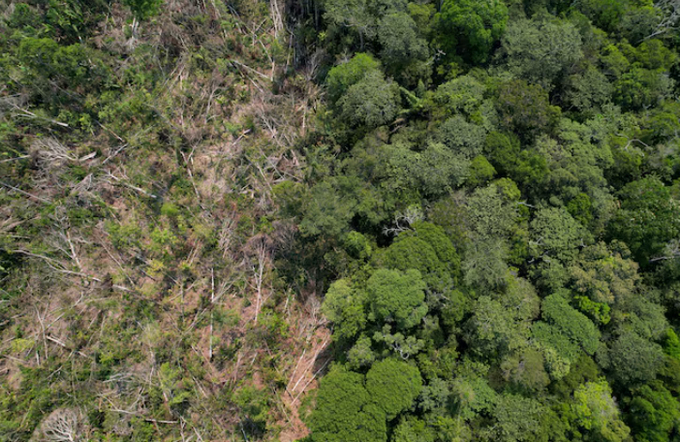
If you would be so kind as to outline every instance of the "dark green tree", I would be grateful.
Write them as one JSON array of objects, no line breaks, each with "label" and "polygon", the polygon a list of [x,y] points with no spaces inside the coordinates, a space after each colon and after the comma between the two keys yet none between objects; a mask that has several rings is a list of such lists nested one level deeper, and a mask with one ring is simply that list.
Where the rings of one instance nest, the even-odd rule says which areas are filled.
[{"label": "dark green tree", "polygon": [[380,20],[386,15],[392,12],[405,11],[407,2],[403,0],[326,0],[323,5],[325,10],[324,17],[331,25],[336,27],[335,32],[341,33],[345,33],[349,30],[359,36],[359,49],[363,51],[364,47],[367,42],[376,38]]},{"label": "dark green tree", "polygon": [[609,233],[611,237],[621,240],[627,244],[637,262],[644,268],[649,264],[650,259],[660,256],[666,243],[680,234],[680,208],[676,202],[671,196],[670,190],[662,181],[655,177],[649,177],[629,183],[617,194],[621,200],[621,210],[616,213],[609,225]]},{"label": "dark green tree", "polygon": [[501,119],[502,124],[508,129],[512,131],[525,141],[531,141],[538,133],[549,131],[558,121],[561,112],[559,108],[550,104],[547,92],[539,85],[531,85],[522,80],[514,80],[500,86],[497,106]]},{"label": "dark green tree", "polygon": [[616,30],[620,21],[629,5],[629,1],[619,0],[577,0],[573,5],[591,20],[595,26],[611,33]]},{"label": "dark green tree", "polygon": [[380,57],[385,66],[386,73],[407,86],[416,86],[419,79],[427,81],[429,67],[427,61],[429,54],[426,40],[419,36],[417,25],[408,13],[402,12],[394,12],[380,20],[378,30],[378,40],[381,46]]},{"label": "dark green tree", "polygon": [[636,388],[633,392],[633,397],[627,400],[627,420],[636,437],[640,442],[662,442],[670,440],[671,432],[676,431],[680,422],[680,404],[660,381],[654,381],[649,384]]},{"label": "dark green tree", "polygon": [[336,365],[322,378],[316,401],[316,406],[310,418],[311,441],[316,442],[383,442],[387,441],[385,414],[382,408],[375,405],[370,394],[364,386],[364,375],[348,371]]},{"label": "dark green tree", "polygon": [[569,76],[566,81],[564,101],[567,105],[575,109],[583,115],[591,117],[598,113],[604,105],[611,101],[614,91],[614,87],[611,82],[604,73],[591,64],[587,64],[585,68],[580,72]]},{"label": "dark green tree", "polygon": [[136,17],[141,20],[145,20],[158,13],[161,6],[164,0],[123,0],[123,3],[127,5],[131,10]]},{"label": "dark green tree", "polygon": [[390,247],[386,249],[380,262],[384,266],[404,271],[410,269],[415,269],[421,272],[424,281],[433,289],[441,291],[450,288],[459,274],[460,268],[460,259],[452,243],[441,228],[428,222],[416,222],[413,226],[414,230],[401,233]]},{"label": "dark green tree", "polygon": [[607,356],[610,362],[610,370],[615,379],[625,385],[629,385],[641,382],[648,382],[654,379],[664,362],[664,356],[662,348],[657,344],[641,337],[636,332],[624,332],[611,346]]},{"label": "dark green tree", "polygon": [[374,404],[384,412],[388,420],[392,420],[402,412],[410,408],[420,392],[422,385],[421,374],[416,366],[398,360],[389,358],[373,364],[366,376],[366,388]]},{"label": "dark green tree", "polygon": [[359,182],[341,176],[338,180],[334,178],[323,181],[312,188],[305,215],[300,224],[300,229],[304,235],[315,236],[321,235],[338,238],[349,229],[349,223],[356,213],[357,202],[353,194]]},{"label": "dark green tree", "polygon": [[672,90],[673,84],[667,75],[667,71],[662,69],[652,70],[634,66],[630,71],[622,75],[619,80],[615,83],[615,91],[614,98],[616,103],[628,110],[639,110],[651,107],[661,103],[666,98],[672,96]]},{"label": "dark green tree", "polygon": [[467,62],[476,64],[485,62],[488,58],[494,45],[502,35],[508,19],[508,10],[503,2],[496,0],[484,0],[480,1],[468,0],[444,0],[438,17],[442,48],[449,55],[457,54]]}]

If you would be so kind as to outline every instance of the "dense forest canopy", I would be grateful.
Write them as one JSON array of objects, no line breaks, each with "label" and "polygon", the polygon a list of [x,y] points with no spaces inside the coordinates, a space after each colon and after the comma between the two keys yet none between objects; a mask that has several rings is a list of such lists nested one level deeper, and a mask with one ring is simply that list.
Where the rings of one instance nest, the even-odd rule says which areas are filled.
[{"label": "dense forest canopy", "polygon": [[680,1],[669,0],[0,0],[0,441],[296,440],[310,442],[597,441],[680,442]]}]

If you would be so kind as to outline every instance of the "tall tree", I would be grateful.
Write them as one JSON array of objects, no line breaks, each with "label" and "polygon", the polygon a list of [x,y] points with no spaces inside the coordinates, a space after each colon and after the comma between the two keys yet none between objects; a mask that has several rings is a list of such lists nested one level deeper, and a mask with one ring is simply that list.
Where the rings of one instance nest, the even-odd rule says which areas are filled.
[{"label": "tall tree", "polygon": [[438,16],[442,47],[450,58],[455,53],[467,62],[477,64],[486,62],[494,46],[502,35],[508,19],[508,10],[504,3],[498,0],[444,0],[441,7],[441,11]]},{"label": "tall tree", "polygon": [[574,393],[574,400],[571,407],[576,423],[585,430],[593,434],[597,438],[610,442],[622,442],[629,436],[630,430],[621,419],[618,405],[612,395],[611,389],[605,380],[594,382],[588,382],[578,387]]},{"label": "tall tree", "polygon": [[418,368],[405,362],[394,359],[386,359],[373,364],[366,376],[366,388],[374,403],[385,412],[388,420],[392,419],[409,408],[420,393],[422,381]]},{"label": "tall tree", "polygon": [[427,312],[427,306],[424,302],[425,298],[424,290],[426,286],[421,277],[421,273],[417,270],[412,269],[402,272],[397,270],[379,269],[368,279],[366,289],[371,311],[371,320],[393,323],[400,329],[409,329],[419,324]]},{"label": "tall tree", "polygon": [[375,405],[369,393],[364,386],[364,375],[348,371],[336,365],[322,380],[317,397],[317,404],[310,418],[311,437],[313,442],[383,442],[387,440],[385,413],[381,408]]}]

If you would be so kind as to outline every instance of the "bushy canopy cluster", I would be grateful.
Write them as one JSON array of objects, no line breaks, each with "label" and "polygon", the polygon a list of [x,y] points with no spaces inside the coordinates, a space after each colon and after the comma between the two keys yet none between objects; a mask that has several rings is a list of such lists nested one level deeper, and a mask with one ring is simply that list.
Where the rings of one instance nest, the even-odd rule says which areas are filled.
[{"label": "bushy canopy cluster", "polygon": [[[367,376],[366,387],[391,384],[388,367],[404,364],[403,382],[410,376],[420,393],[403,392],[404,401],[386,412],[388,439],[396,441],[670,440],[677,430],[678,380],[667,371],[678,364],[675,335],[680,252],[679,197],[680,107],[677,102],[678,15],[665,2],[524,0],[520,2],[449,0],[361,7],[362,14],[327,22],[329,53],[339,57],[355,50],[359,53],[331,67],[326,78],[329,101],[321,137],[339,153],[326,159],[328,173],[309,182],[308,209],[298,212],[303,237],[321,247],[330,278],[339,278],[328,291],[322,306],[334,328],[337,366]],[[343,31],[356,32],[361,21],[373,23],[358,41],[338,36]],[[370,244],[361,256],[346,247],[348,237]],[[317,195],[341,180],[354,180],[352,187]],[[326,218],[338,223],[338,227],[324,228]],[[313,430],[311,441],[328,440]],[[315,208],[326,205],[323,217]]]}]

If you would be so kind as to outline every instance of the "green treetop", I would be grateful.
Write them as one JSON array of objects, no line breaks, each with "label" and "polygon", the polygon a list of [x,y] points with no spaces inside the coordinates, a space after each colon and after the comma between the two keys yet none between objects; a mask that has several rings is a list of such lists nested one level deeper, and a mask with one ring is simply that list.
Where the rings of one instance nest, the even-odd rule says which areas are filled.
[{"label": "green treetop", "polygon": [[377,321],[394,322],[398,329],[407,329],[419,324],[427,312],[427,306],[424,302],[425,298],[424,290],[426,286],[422,280],[420,272],[412,269],[402,272],[397,270],[379,269],[367,280],[367,294],[372,314],[372,318]]},{"label": "green treetop", "polygon": [[476,63],[483,63],[487,60],[494,45],[502,35],[508,19],[508,10],[504,3],[498,0],[444,0],[441,7],[441,11],[438,16],[443,50],[450,55],[457,53],[467,62]]},{"label": "green treetop", "polygon": [[422,380],[418,368],[405,362],[390,358],[374,363],[366,376],[366,388],[372,400],[378,408],[383,409],[389,421],[403,411],[408,409],[419,394],[422,386]]},{"label": "green treetop", "polygon": [[571,407],[576,423],[581,427],[594,435],[596,440],[601,440],[609,442],[623,442],[630,433],[630,429],[621,421],[618,407],[612,395],[611,389],[605,379],[595,382],[588,382],[578,387],[574,393],[574,401]]},{"label": "green treetop", "polygon": [[371,395],[364,386],[364,375],[348,371],[336,365],[322,380],[317,396],[315,409],[310,419],[311,438],[313,442],[383,442],[387,440],[386,429],[385,412],[380,408],[374,405]]}]

